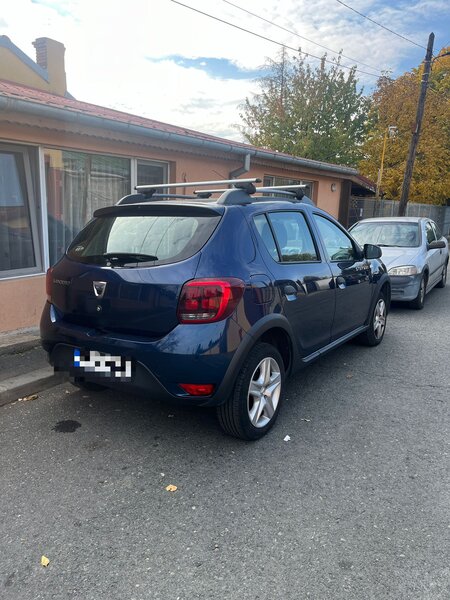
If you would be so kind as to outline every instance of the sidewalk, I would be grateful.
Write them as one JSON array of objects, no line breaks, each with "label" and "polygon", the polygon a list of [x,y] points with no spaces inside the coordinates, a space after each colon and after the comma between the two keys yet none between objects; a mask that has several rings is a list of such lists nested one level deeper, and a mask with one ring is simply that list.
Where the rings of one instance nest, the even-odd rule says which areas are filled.
[{"label": "sidewalk", "polygon": [[41,348],[38,328],[30,328],[0,334],[0,406],[16,401],[21,398],[27,397],[54,386],[61,382],[63,378],[62,374],[55,374],[52,367],[48,364],[46,352]]}]

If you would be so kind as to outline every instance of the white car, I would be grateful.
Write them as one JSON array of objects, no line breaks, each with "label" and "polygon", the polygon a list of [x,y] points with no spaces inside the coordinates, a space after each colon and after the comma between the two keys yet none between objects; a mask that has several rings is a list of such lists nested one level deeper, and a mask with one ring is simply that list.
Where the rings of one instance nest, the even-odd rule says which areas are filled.
[{"label": "white car", "polygon": [[378,245],[382,248],[382,260],[386,266],[391,279],[391,299],[395,301],[408,301],[413,308],[423,309],[426,294],[434,287],[445,287],[449,260],[448,240],[443,237],[436,224],[428,218],[418,217],[387,217],[365,219],[352,226],[350,230],[352,235],[362,247],[366,243]]}]

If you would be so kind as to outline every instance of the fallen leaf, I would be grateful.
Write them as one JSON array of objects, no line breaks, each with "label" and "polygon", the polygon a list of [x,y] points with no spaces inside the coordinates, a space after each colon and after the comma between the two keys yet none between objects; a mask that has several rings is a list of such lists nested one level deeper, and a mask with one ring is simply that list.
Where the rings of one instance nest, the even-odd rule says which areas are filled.
[{"label": "fallen leaf", "polygon": [[174,492],[178,489],[177,486],[171,484],[169,485],[165,488],[166,490],[166,491],[170,492]]},{"label": "fallen leaf", "polygon": [[284,441],[286,442],[291,440],[291,437],[288,435],[286,435],[283,441]]},{"label": "fallen leaf", "polygon": [[49,560],[46,556],[42,555],[41,558],[41,562],[40,560],[41,566],[46,567],[48,566],[50,562]]},{"label": "fallen leaf", "polygon": [[20,398],[18,398],[17,402],[30,401],[34,400],[38,398],[38,395],[36,394],[31,394],[31,395]]}]

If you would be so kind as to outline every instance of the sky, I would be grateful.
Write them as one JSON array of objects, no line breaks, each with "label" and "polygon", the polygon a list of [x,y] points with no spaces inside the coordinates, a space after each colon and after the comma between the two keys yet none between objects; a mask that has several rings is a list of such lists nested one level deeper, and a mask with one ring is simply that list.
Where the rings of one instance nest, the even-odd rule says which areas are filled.
[{"label": "sky", "polygon": [[[281,48],[276,44],[193,11],[171,0],[1,0],[0,35],[7,35],[15,45],[35,60],[34,40],[39,37],[49,37],[63,43],[66,49],[65,60],[68,90],[77,99],[235,140],[241,140],[239,106],[259,91],[257,80],[262,74],[267,59],[274,59]],[[346,4],[418,44],[411,43],[383,29],[345,7],[337,0],[212,0],[181,0],[184,4],[277,42],[319,57],[326,51],[317,44],[348,56],[341,62],[349,66],[357,64],[359,81],[367,94],[372,90],[381,71],[388,71],[395,77],[418,65],[424,57],[429,34],[435,32],[435,54],[450,43],[450,11],[448,0],[344,0]],[[319,62],[310,56],[306,60],[316,66]],[[330,60],[335,54],[328,52]]]}]

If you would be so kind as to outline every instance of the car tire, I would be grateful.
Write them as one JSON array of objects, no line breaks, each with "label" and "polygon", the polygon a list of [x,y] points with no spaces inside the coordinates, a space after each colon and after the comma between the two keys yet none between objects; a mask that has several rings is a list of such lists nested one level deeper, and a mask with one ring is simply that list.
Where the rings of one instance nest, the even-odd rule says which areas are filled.
[{"label": "car tire", "polygon": [[384,336],[387,318],[387,304],[384,292],[380,292],[370,316],[368,329],[358,336],[358,340],[363,344],[367,346],[376,346],[380,344]]},{"label": "car tire", "polygon": [[80,378],[76,378],[71,381],[74,386],[80,389],[87,391],[98,392],[107,389],[107,387],[100,384],[93,382],[86,381]]},{"label": "car tire", "polygon": [[446,285],[447,277],[448,261],[447,261],[444,266],[443,268],[441,280],[437,283],[436,287],[440,288],[444,288]]},{"label": "car tire", "polygon": [[274,424],[279,412],[284,393],[285,383],[285,371],[282,357],[275,347],[267,343],[258,343],[249,353],[244,362],[237,377],[232,394],[225,403],[217,408],[217,414],[220,425],[227,434],[240,439],[250,441],[256,440],[264,436]]},{"label": "car tire", "polygon": [[426,293],[427,279],[426,275],[423,275],[421,279],[418,293],[415,299],[409,303],[411,307],[416,310],[420,310],[424,308],[425,298]]}]

